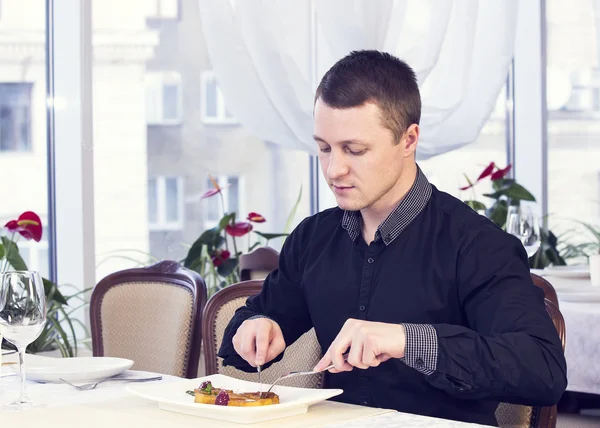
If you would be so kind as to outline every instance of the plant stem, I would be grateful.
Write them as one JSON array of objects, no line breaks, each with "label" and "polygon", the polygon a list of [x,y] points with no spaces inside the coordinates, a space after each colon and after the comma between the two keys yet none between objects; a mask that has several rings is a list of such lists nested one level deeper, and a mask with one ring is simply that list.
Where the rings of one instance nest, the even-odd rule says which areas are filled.
[{"label": "plant stem", "polygon": [[234,250],[236,260],[237,258],[237,263],[235,269],[238,275],[239,278],[240,274],[240,270],[239,257],[236,243],[236,239],[234,236],[232,239]]}]

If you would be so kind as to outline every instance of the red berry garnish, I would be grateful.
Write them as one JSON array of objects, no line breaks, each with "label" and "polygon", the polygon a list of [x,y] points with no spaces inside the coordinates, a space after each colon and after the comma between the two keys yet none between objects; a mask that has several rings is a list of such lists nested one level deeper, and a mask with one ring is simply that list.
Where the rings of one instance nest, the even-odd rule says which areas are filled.
[{"label": "red berry garnish", "polygon": [[228,393],[224,390],[221,390],[217,396],[216,395],[215,403],[216,405],[220,405],[227,406],[230,398],[229,397]]}]

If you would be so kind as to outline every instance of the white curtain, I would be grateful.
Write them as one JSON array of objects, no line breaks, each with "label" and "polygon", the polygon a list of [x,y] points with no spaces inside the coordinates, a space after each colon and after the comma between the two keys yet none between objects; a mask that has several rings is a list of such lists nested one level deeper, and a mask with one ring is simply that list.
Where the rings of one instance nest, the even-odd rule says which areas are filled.
[{"label": "white curtain", "polygon": [[396,55],[413,67],[418,76],[423,105],[418,159],[423,159],[461,147],[474,141],[493,108],[500,90],[504,83],[513,52],[516,23],[516,0],[313,0],[237,0],[234,4],[225,0],[199,0],[204,34],[215,73],[228,107],[245,128],[262,139],[287,147],[316,153],[316,146],[312,139],[312,115],[314,91],[322,75],[339,59],[353,50],[368,49],[384,50]]}]

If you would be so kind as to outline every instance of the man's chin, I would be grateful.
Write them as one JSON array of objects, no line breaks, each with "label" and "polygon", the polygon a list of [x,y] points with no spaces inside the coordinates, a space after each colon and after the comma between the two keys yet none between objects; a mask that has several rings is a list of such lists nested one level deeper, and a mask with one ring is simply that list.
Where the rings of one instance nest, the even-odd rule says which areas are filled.
[{"label": "man's chin", "polygon": [[363,207],[361,203],[345,200],[340,198],[336,198],[337,204],[340,209],[348,211],[358,211],[362,209]]}]

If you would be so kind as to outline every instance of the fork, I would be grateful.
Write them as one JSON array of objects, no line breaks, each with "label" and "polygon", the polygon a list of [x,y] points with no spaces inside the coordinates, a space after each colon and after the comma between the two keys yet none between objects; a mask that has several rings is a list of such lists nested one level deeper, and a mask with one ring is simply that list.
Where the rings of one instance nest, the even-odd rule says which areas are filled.
[{"label": "fork", "polygon": [[81,391],[93,390],[100,384],[109,381],[139,382],[145,382],[157,380],[161,380],[163,376],[155,376],[157,377],[143,378],[117,378],[113,377],[104,379],[98,382],[81,385],[76,385],[66,380],[59,378],[60,381],[73,387]]},{"label": "fork", "polygon": [[[298,376],[311,375],[321,373],[329,370],[334,368],[334,363],[322,369],[317,371],[294,372],[290,372],[289,374],[281,376],[273,382],[269,388],[265,393],[261,393],[260,396],[263,397],[267,395],[277,383],[285,379]],[[343,354],[344,361],[347,361],[349,352],[345,352],[347,353]]]}]

